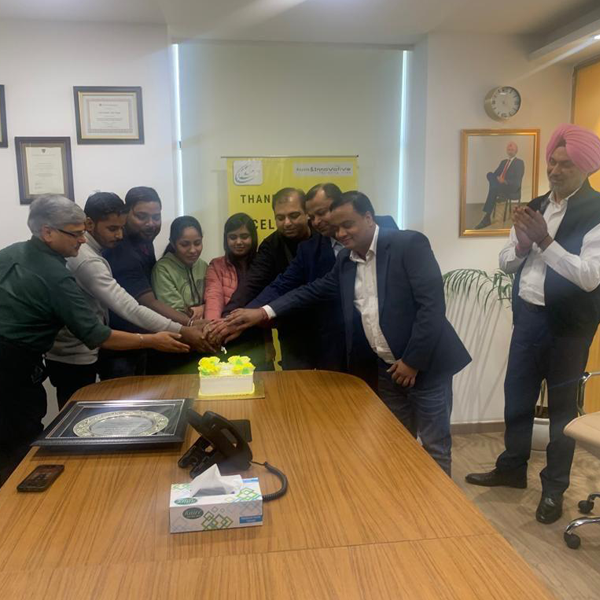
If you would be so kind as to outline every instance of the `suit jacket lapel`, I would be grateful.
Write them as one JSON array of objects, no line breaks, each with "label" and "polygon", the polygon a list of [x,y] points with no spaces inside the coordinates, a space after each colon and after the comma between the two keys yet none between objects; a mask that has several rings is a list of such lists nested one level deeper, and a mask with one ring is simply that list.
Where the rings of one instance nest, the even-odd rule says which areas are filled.
[{"label": "suit jacket lapel", "polygon": [[378,303],[380,319],[383,312],[385,298],[387,286],[386,283],[389,264],[391,254],[389,250],[390,240],[385,230],[380,228],[376,251],[376,265],[377,283]]},{"label": "suit jacket lapel", "polygon": [[345,319],[349,319],[349,323],[353,323],[354,297],[354,290],[356,275],[356,264],[347,257],[343,258],[343,265],[341,265],[341,279],[340,283],[343,308]]},{"label": "suit jacket lapel", "polygon": [[335,261],[335,256],[333,248],[331,242],[331,238],[323,236],[321,236],[320,251],[320,256],[326,259],[333,257]]}]

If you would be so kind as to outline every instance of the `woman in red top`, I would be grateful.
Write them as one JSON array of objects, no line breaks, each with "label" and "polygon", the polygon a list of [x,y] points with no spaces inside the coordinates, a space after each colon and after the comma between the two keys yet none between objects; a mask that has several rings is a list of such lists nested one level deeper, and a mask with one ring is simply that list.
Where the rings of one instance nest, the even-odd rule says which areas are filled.
[{"label": "woman in red top", "polygon": [[[211,320],[221,319],[224,309],[239,285],[242,285],[258,248],[258,239],[256,226],[252,218],[243,212],[232,215],[226,222],[224,229],[224,245],[225,255],[212,260],[206,273],[205,286],[205,303],[204,318]],[[250,357],[257,370],[273,370],[273,355],[271,335],[259,330],[249,330],[247,335],[243,335],[228,345],[228,355],[246,355]]]}]

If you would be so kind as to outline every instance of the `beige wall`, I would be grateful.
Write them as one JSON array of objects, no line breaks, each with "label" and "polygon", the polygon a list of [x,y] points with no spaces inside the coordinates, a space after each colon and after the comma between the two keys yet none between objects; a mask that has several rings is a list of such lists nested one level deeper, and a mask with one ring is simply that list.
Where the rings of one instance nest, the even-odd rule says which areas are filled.
[{"label": "beige wall", "polygon": [[[596,61],[576,69],[573,102],[573,122],[594,131],[600,136],[600,57]],[[600,411],[600,378],[592,378],[588,384],[586,390],[586,412]],[[600,335],[597,335],[590,352],[590,357],[587,368],[590,372],[600,371]],[[590,182],[595,189],[600,190],[600,171],[590,176]]]}]

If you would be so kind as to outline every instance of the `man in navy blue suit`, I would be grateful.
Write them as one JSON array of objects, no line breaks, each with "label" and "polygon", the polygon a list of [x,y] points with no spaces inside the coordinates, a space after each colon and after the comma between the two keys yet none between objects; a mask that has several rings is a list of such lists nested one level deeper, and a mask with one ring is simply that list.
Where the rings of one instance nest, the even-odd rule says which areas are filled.
[{"label": "man in navy blue suit", "polygon": [[[286,270],[281,274],[254,299],[245,308],[258,308],[273,301],[286,293],[326,275],[333,268],[338,253],[343,249],[343,245],[335,239],[329,220],[330,208],[333,201],[341,197],[342,193],[337,185],[330,183],[321,183],[312,187],[306,194],[306,210],[316,234],[298,246],[296,255]],[[319,338],[312,341],[314,348],[310,355],[315,357],[315,367],[322,370],[346,371],[345,331],[339,293],[336,298],[321,305],[318,311],[314,311],[314,319]]]},{"label": "man in navy blue suit", "polygon": [[380,229],[375,221],[374,210],[368,196],[353,190],[344,194],[332,203],[330,221],[336,232],[336,239],[345,246],[337,258],[334,268],[325,276],[291,292],[258,309],[237,310],[226,320],[231,340],[237,331],[314,304],[330,301],[340,294],[345,328],[347,361],[350,366],[361,336],[366,342],[378,364],[378,394],[414,437],[419,436],[426,450],[449,475],[451,467],[450,417],[452,406],[452,376],[470,363],[470,356],[445,316],[445,302],[441,272],[426,237],[418,232]]}]

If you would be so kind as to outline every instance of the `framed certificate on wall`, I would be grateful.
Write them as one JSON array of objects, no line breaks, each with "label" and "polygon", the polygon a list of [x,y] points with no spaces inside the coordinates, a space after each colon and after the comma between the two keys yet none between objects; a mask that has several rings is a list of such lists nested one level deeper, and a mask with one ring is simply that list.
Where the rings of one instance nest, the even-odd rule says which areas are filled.
[{"label": "framed certificate on wall", "polygon": [[60,194],[74,201],[73,178],[70,137],[15,137],[15,145],[20,198],[20,204],[30,204],[36,197],[46,194]]},{"label": "framed certificate on wall", "polygon": [[142,96],[142,87],[74,87],[74,96],[78,144],[144,144],[144,139]]},{"label": "framed certificate on wall", "polygon": [[0,85],[0,148],[4,148],[8,147],[7,125],[6,120],[6,111],[5,96],[4,85]]}]

